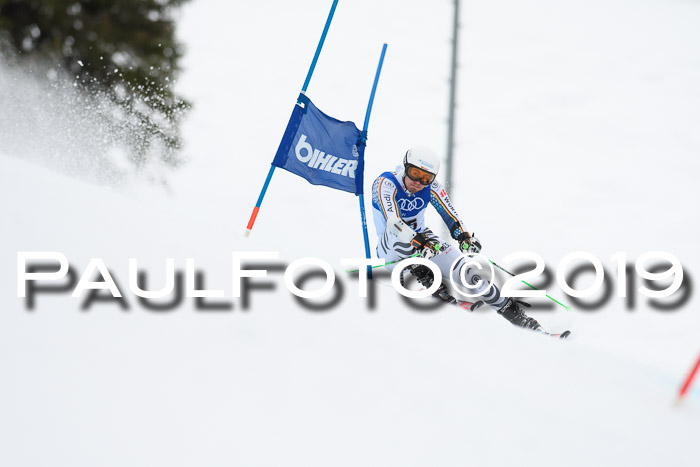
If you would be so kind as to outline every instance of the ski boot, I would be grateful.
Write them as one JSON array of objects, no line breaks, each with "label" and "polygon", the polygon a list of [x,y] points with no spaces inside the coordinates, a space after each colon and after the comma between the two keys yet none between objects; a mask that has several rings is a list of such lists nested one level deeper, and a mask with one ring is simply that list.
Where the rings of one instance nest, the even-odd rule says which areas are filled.
[{"label": "ski boot", "polygon": [[536,320],[524,314],[519,305],[522,305],[526,307],[532,306],[526,302],[514,300],[513,298],[509,298],[505,305],[497,312],[514,325],[517,326],[533,330],[540,330],[541,327]]},{"label": "ski boot", "polygon": [[[433,285],[434,278],[431,270],[427,266],[421,265],[408,268],[411,273],[421,285],[427,289]],[[457,300],[449,292],[449,291],[444,284],[440,284],[439,288],[434,293],[433,291],[432,296],[441,300],[447,303],[454,304]],[[403,275],[402,278],[401,276],[403,286]]]}]

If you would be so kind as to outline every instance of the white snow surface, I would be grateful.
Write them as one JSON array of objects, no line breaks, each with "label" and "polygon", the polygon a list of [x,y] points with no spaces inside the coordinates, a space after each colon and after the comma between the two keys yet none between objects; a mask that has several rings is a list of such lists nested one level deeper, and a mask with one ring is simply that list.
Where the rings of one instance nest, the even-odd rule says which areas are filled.
[{"label": "white snow surface", "polygon": [[[613,296],[596,311],[556,309],[531,313],[548,329],[574,331],[566,342],[515,329],[494,313],[468,313],[451,306],[430,314],[413,311],[388,287],[377,286],[378,305],[371,311],[340,263],[340,258],[364,256],[356,198],[351,195],[312,185],[286,172],[277,170],[250,239],[242,235],[314,52],[331,1],[271,2],[194,0],[181,11],[178,33],[188,48],[178,89],[196,104],[184,129],[190,163],[171,176],[170,192],[137,184],[115,188],[70,177],[11,153],[0,154],[0,375],[0,465],[143,466],[235,466],[698,465],[696,441],[700,428],[700,383],[680,407],[672,404],[679,385],[700,351],[700,304],[696,293],[677,311],[657,311],[638,292],[633,310],[616,293],[612,254],[624,250],[632,261],[646,251],[666,250],[680,258],[690,285],[700,270],[698,198],[700,165],[700,3],[686,0],[530,1],[462,2],[456,173],[452,199],[468,229],[474,230],[495,262],[521,249],[539,253],[553,269],[566,253],[585,249],[601,259],[612,278]],[[365,190],[377,174],[398,164],[407,147],[422,143],[445,153],[451,2],[341,0],[307,94],[323,111],[361,126],[382,42],[389,44],[369,128]],[[254,291],[247,312],[231,296],[231,251],[278,251],[284,263],[306,256],[320,257],[332,264],[346,291],[339,305],[321,314],[301,308],[284,287],[280,273],[269,273],[275,291]],[[102,258],[116,279],[131,309],[101,302],[81,311],[82,298],[39,294],[33,313],[17,295],[17,251],[61,251],[80,276],[91,258]],[[128,258],[137,258],[154,288],[163,283],[165,258],[174,258],[180,271],[190,257],[205,274],[206,288],[223,290],[234,310],[201,312],[190,298],[170,313],[145,310],[128,290]],[[553,284],[547,292],[567,303],[567,296]]]}]

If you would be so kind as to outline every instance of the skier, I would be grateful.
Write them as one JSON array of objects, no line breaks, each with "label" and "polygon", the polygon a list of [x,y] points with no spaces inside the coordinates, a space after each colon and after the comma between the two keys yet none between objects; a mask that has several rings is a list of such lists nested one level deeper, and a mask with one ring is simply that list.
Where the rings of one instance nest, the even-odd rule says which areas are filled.
[{"label": "skier", "polygon": [[[476,268],[467,265],[460,253],[480,253],[482,244],[476,237],[465,230],[443,186],[435,180],[440,164],[437,155],[428,148],[418,146],[407,150],[403,160],[403,167],[397,167],[395,172],[384,172],[374,181],[372,189],[372,203],[374,220],[378,236],[377,254],[387,262],[397,261],[418,253],[438,266],[444,278],[449,278],[451,265],[460,258],[452,273],[452,284],[460,284],[462,269],[466,267],[465,280],[476,286],[481,279]],[[541,329],[539,323],[534,319],[525,315],[519,305],[531,306],[524,302],[501,296],[498,288],[484,280],[481,285],[468,292],[480,292],[491,285],[490,289],[479,298],[514,325],[535,330]],[[458,242],[460,252],[445,243],[425,226],[425,209],[431,203],[446,224],[453,239]],[[432,283],[432,274],[426,266],[420,265],[409,269],[424,286],[429,287]],[[444,300],[455,299],[446,294],[446,289],[442,285],[435,294]],[[388,268],[393,269],[397,264],[390,264]]]}]

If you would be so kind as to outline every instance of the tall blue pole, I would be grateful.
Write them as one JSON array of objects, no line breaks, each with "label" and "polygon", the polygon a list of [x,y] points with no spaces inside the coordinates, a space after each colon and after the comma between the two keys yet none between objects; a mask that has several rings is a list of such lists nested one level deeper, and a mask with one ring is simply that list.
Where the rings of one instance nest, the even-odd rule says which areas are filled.
[{"label": "tall blue pole", "polygon": [[[336,8],[339,0],[334,0],[328,16],[320,39],[310,67],[304,82],[301,92],[305,93],[307,89],[324,43]],[[248,237],[251,232],[272,177],[276,167],[272,164],[270,169],[250,218],[245,232],[245,236]]]},{"label": "tall blue pole", "polygon": [[370,115],[377,86],[387,47],[387,43],[383,44],[383,45],[378,66],[375,76],[371,93],[366,113],[364,122],[363,129],[364,138],[366,139],[366,134],[369,123]]},{"label": "tall blue pole", "polygon": [[[368,126],[374,98],[387,47],[386,42],[382,48],[380,58],[372,88],[361,135],[362,144],[366,144]],[[371,256],[367,227],[364,199],[364,194],[359,194],[359,203],[365,248],[366,258],[370,260]],[[367,265],[367,277],[371,279],[372,277],[372,268]]]},{"label": "tall blue pole", "polygon": [[[358,194],[359,202],[364,241],[366,258],[370,260],[371,256],[369,242],[366,217],[365,213],[364,194]],[[367,276],[370,280],[372,277],[372,270],[371,266],[367,266]]]},{"label": "tall blue pole", "polygon": [[318,45],[313,59],[302,88],[301,92],[304,93],[307,89],[317,62],[328,31],[338,2],[338,0],[334,0]]}]

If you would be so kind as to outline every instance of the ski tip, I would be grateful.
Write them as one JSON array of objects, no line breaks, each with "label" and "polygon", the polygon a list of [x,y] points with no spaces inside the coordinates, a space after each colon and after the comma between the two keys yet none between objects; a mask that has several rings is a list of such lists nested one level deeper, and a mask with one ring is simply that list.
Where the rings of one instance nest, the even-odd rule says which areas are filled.
[{"label": "ski tip", "polygon": [[561,339],[565,339],[569,337],[571,333],[569,330],[562,332],[561,335],[558,337]]},{"label": "ski tip", "polygon": [[251,230],[252,229],[246,229],[244,236],[247,238],[250,236]]}]

